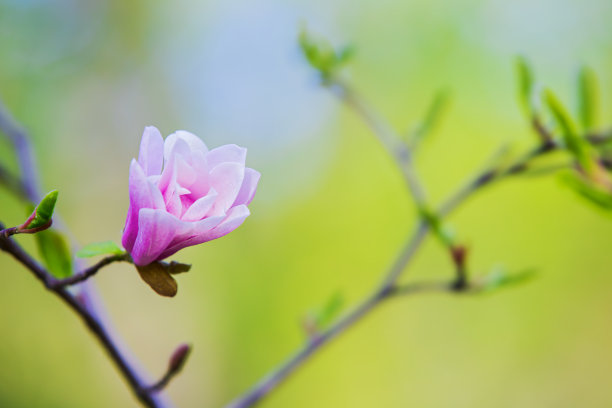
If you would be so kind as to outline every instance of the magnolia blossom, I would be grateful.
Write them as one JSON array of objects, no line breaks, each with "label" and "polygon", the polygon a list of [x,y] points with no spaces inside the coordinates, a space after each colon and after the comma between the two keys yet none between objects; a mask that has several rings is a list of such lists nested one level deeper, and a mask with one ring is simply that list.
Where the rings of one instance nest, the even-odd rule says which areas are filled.
[{"label": "magnolia blossom", "polygon": [[232,144],[209,150],[201,139],[187,131],[177,131],[164,140],[157,128],[151,126],[145,128],[141,142],[138,160],[132,159],[129,174],[129,191],[130,203],[122,240],[123,246],[130,254],[135,264],[142,266],[167,257],[183,248],[216,239],[236,229],[250,213],[247,206],[253,199],[260,176],[259,172],[245,166],[246,149]]}]

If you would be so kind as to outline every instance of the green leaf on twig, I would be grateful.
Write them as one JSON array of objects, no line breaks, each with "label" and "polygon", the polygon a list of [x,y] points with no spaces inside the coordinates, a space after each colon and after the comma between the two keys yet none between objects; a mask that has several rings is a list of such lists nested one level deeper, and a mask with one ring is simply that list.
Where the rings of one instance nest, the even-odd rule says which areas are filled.
[{"label": "green leaf on twig", "polygon": [[54,210],[57,201],[58,195],[58,190],[53,190],[45,195],[33,211],[30,217],[31,219],[28,223],[23,225],[20,229],[34,229],[42,227],[50,223],[51,222]]},{"label": "green leaf on twig", "polygon": [[522,107],[526,114],[530,117],[535,116],[535,108],[533,104],[534,84],[534,78],[530,67],[526,59],[519,55],[516,59],[516,69],[518,82],[519,100]]},{"label": "green leaf on twig", "polygon": [[72,261],[69,249],[65,239],[56,229],[48,229],[35,234],[36,240],[40,254],[43,259],[44,263],[53,276],[60,279],[68,277],[72,275]]},{"label": "green leaf on twig", "polygon": [[323,39],[316,39],[311,36],[304,27],[300,32],[298,40],[301,49],[306,59],[312,67],[318,70],[324,78],[328,78],[338,69],[347,63],[353,56],[356,50],[351,46],[346,46],[337,50],[327,41]]},{"label": "green leaf on twig", "polygon": [[344,298],[341,292],[336,292],[331,296],[320,310],[316,313],[315,318],[315,324],[318,329],[321,330],[325,328],[332,323],[334,319],[338,316],[344,304]]},{"label": "green leaf on twig", "polygon": [[603,188],[601,185],[597,184],[590,180],[580,176],[579,174],[567,172],[562,175],[561,180],[582,197],[598,207],[605,210],[610,211],[612,210],[612,192]]},{"label": "green leaf on twig", "polygon": [[177,294],[178,286],[176,280],[171,276],[168,270],[168,266],[160,262],[154,262],[145,266],[140,266],[136,265],[136,269],[138,270],[140,276],[154,291],[160,295],[168,297],[173,297]]},{"label": "green leaf on twig", "polygon": [[593,160],[588,143],[579,135],[576,125],[566,109],[556,96],[548,89],[545,94],[545,100],[562,134],[566,148],[570,151],[584,170],[588,173],[592,172],[594,165]]},{"label": "green leaf on twig", "polygon": [[314,336],[330,326],[341,311],[344,304],[344,297],[340,292],[336,292],[330,297],[322,307],[309,312],[304,321],[304,326],[305,330],[310,336]]},{"label": "green leaf on twig", "polygon": [[126,252],[113,241],[103,241],[105,242],[92,243],[85,246],[76,253],[76,257],[85,258],[92,257],[100,255],[120,255]]},{"label": "green leaf on twig", "polygon": [[577,82],[578,88],[578,114],[582,127],[586,131],[592,130],[598,125],[599,107],[599,92],[596,75],[592,70],[587,67],[583,67],[579,73]]},{"label": "green leaf on twig", "polygon": [[412,133],[412,142],[417,143],[434,130],[441,118],[450,101],[450,92],[447,90],[441,90],[436,93],[421,122],[418,123]]},{"label": "green leaf on twig", "polygon": [[504,268],[499,266],[494,268],[489,274],[485,276],[482,282],[481,291],[484,292],[488,292],[502,288],[522,284],[528,282],[536,276],[536,270],[532,269],[528,269],[518,272],[510,273]]}]

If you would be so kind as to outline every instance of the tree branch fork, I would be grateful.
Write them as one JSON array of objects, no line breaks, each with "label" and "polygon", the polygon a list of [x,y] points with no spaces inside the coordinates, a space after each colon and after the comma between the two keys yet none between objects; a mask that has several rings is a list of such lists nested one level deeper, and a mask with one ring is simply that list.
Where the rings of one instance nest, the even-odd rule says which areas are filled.
[{"label": "tree branch fork", "polygon": [[[381,285],[351,311],[326,330],[311,337],[303,348],[256,384],[248,391],[226,407],[243,408],[254,405],[267,395],[321,347],[360,320],[384,301],[392,298],[423,293],[446,293],[465,294],[478,293],[481,288],[477,283],[468,281],[465,260],[465,248],[455,245],[446,245],[456,268],[456,278],[448,282],[423,282],[400,285],[398,281],[406,267],[432,228],[427,220],[420,218],[415,229],[400,252],[395,262],[384,276]],[[129,256],[125,254],[109,256],[65,279],[57,279],[35,261],[10,237],[17,232],[14,227],[0,230],[0,249],[10,254],[26,267],[43,283],[46,288],[64,300],[80,317],[102,344],[125,377],[134,393],[145,406],[158,407],[158,403],[153,396],[167,385],[170,380],[180,371],[169,367],[165,374],[155,383],[147,385],[138,377],[118,350],[98,320],[65,288],[85,281],[94,276],[105,267],[116,262],[130,262]],[[413,166],[412,152],[391,129],[358,95],[342,82],[338,81],[328,85],[336,95],[363,120],[397,164],[405,180],[409,192],[420,209],[427,207],[427,197]],[[505,169],[494,167],[484,169],[440,206],[437,213],[444,218],[460,204],[477,191],[497,180],[523,172],[532,159],[554,150],[558,147],[546,133],[541,144]],[[549,132],[538,123],[533,123],[538,132]],[[12,185],[20,185],[13,180]]]},{"label": "tree branch fork", "polygon": [[[116,262],[129,261],[127,254],[108,256],[92,266],[81,271],[68,278],[62,279],[57,279],[45,268],[35,260],[19,245],[2,229],[0,233],[0,250],[9,254],[31,272],[43,284],[45,288],[59,297],[77,314],[103,346],[111,358],[118,366],[127,380],[138,399],[147,407],[161,407],[160,403],[154,399],[154,395],[163,389],[180,370],[185,363],[190,347],[184,351],[185,345],[181,345],[170,359],[169,367],[160,380],[152,384],[145,384],[143,380],[139,378],[112,340],[110,335],[102,324],[88,308],[85,304],[81,303],[78,296],[73,295],[66,287],[83,282],[93,276],[104,267]],[[183,350],[179,357],[176,356],[177,352]],[[4,228],[1,223],[0,228]]]},{"label": "tree branch fork", "polygon": [[[340,79],[328,76],[322,83],[342,102],[360,118],[394,161],[404,178],[408,190],[419,211],[419,216],[416,229],[409,237],[394,263],[384,275],[380,285],[351,311],[339,319],[328,329],[311,337],[301,349],[265,376],[242,395],[226,406],[226,408],[246,408],[257,404],[304,363],[319,349],[331,340],[358,322],[384,301],[396,297],[426,293],[477,294],[485,288],[481,281],[469,281],[466,268],[467,248],[458,244],[440,239],[447,249],[455,267],[455,278],[450,281],[419,282],[408,284],[398,284],[399,279],[427,236],[435,227],[432,222],[421,216],[428,207],[426,194],[414,168],[412,157],[413,152],[381,117],[353,90]],[[560,148],[549,130],[534,118],[532,125],[540,140],[536,146],[508,166],[503,167],[498,163],[487,166],[468,181],[439,206],[435,214],[442,219],[446,217],[471,196],[483,188],[503,179],[523,173],[527,170],[531,161]]]}]

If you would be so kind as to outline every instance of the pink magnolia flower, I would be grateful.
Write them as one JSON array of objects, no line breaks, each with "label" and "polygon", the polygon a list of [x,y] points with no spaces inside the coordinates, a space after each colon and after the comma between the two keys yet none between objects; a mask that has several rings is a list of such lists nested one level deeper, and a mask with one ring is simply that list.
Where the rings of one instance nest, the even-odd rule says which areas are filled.
[{"label": "pink magnolia flower", "polygon": [[138,160],[132,159],[129,175],[129,191],[130,203],[122,240],[122,244],[131,255],[135,264],[142,266],[165,258],[186,247],[206,242],[221,237],[239,227],[250,213],[247,206],[253,199],[260,176],[259,172],[245,166],[246,149],[232,144],[209,150],[201,139],[187,131],[177,131],[164,140],[157,128],[151,126],[145,128],[141,142]]}]

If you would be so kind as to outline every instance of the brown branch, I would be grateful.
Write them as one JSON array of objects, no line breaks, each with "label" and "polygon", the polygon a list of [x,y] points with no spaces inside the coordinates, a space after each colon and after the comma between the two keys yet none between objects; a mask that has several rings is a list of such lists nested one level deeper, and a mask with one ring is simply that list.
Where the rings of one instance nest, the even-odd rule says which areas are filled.
[{"label": "brown branch", "polygon": [[599,133],[594,133],[588,134],[587,133],[586,138],[591,144],[596,145],[600,145],[608,143],[612,141],[612,130],[607,130],[607,131]]},{"label": "brown branch", "polygon": [[[308,361],[308,358],[330,341],[364,318],[368,314],[372,311],[384,300],[393,297],[412,295],[420,293],[433,292],[440,292],[459,293],[450,282],[424,282],[406,285],[392,286],[383,286],[364,301],[352,311],[339,320],[327,330],[313,337],[297,352],[264,377],[249,390],[226,406],[226,408],[245,408],[253,406],[259,402],[286,379],[292,373]],[[394,275],[397,269],[404,269],[403,259],[417,243],[418,239],[413,238],[412,244],[407,246],[406,250],[391,269],[387,275]],[[470,292],[467,285],[464,292]],[[418,233],[415,237],[420,236]]]},{"label": "brown branch", "polygon": [[12,228],[8,228],[0,230],[0,238],[7,238],[18,233],[17,230],[18,230],[17,227],[10,227]]},{"label": "brown branch", "polygon": [[138,376],[127,360],[121,353],[100,321],[70,293],[64,287],[56,286],[57,280],[44,268],[39,264],[16,243],[12,238],[4,237],[0,237],[0,250],[8,253],[19,262],[32,272],[37,279],[41,281],[46,288],[64,301],[68,307],[74,311],[97,339],[117,366],[122,374],[129,384],[134,393],[141,403],[148,407],[160,407],[160,405],[147,390],[142,380]]},{"label": "brown branch", "polygon": [[[406,295],[429,290],[458,292],[471,291],[475,288],[468,284],[464,269],[460,270],[458,279],[452,283],[398,286],[398,280],[420,247],[431,228],[430,224],[421,218],[414,233],[409,238],[393,264],[383,277],[381,284],[349,313],[340,319],[328,329],[316,336],[296,353],[269,373],[242,395],[230,403],[226,408],[246,408],[254,405],[266,396],[291,374],[306,362],[320,348],[358,322],[384,300],[394,295]],[[332,81],[327,84],[336,94],[359,114],[385,147],[401,168],[409,189],[418,206],[422,207],[425,203],[425,196],[412,166],[410,151],[404,145],[396,143],[389,127],[343,84],[338,81]],[[551,136],[543,126],[537,126],[536,131],[541,134],[543,141],[541,145],[520,158],[507,168],[501,170],[496,167],[486,168],[449,198],[437,211],[438,216],[447,216],[475,192],[507,176],[521,173],[526,170],[531,160],[558,148]]]}]

